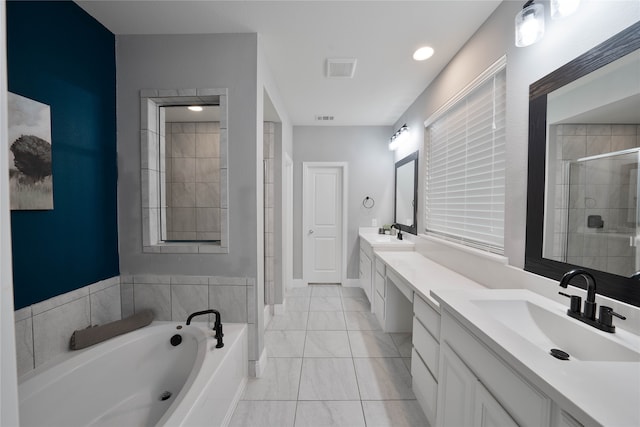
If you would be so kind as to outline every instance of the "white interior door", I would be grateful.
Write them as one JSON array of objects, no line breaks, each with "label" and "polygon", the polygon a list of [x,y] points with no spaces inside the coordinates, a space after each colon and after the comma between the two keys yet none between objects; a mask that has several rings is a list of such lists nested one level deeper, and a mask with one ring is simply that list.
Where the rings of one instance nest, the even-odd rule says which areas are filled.
[{"label": "white interior door", "polygon": [[304,171],[303,184],[303,261],[304,269],[303,276],[306,283],[342,283],[344,220],[343,216],[344,176],[344,166],[336,164],[305,163],[303,167]]}]

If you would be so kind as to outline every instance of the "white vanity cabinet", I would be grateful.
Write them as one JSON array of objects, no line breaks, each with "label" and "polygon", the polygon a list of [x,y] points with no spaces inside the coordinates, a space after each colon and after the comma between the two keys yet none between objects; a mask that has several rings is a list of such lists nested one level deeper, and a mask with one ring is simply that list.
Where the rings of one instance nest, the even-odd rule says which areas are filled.
[{"label": "white vanity cabinet", "polygon": [[360,285],[363,289],[371,305],[373,305],[373,262],[374,256],[372,247],[367,242],[360,238],[360,262],[359,271]]},{"label": "white vanity cabinet", "polygon": [[439,341],[440,333],[440,314],[418,295],[414,293],[412,337],[413,347],[411,369],[413,390],[417,400],[431,425],[435,425],[437,404],[439,363],[440,347]]},{"label": "white vanity cabinet", "polygon": [[491,427],[514,427],[518,425],[507,412],[449,346],[445,344],[441,350],[442,365],[441,386],[437,421],[436,425],[440,427],[457,425]]},{"label": "white vanity cabinet", "polygon": [[552,420],[553,401],[519,375],[452,317],[447,311],[443,311],[441,321],[441,347],[439,369],[437,418],[436,426],[464,425],[487,426],[544,426],[557,425]]}]

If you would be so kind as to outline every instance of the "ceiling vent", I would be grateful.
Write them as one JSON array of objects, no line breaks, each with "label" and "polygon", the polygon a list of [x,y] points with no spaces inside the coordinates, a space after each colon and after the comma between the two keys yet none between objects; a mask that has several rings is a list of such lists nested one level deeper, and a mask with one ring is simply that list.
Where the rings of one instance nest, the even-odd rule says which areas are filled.
[{"label": "ceiling vent", "polygon": [[332,121],[334,120],[334,116],[324,115],[318,115],[314,118],[316,118],[316,121]]},{"label": "ceiling vent", "polygon": [[326,74],[327,78],[353,78],[355,71],[356,67],[357,59],[353,58],[349,59],[337,59],[327,59],[326,66]]}]

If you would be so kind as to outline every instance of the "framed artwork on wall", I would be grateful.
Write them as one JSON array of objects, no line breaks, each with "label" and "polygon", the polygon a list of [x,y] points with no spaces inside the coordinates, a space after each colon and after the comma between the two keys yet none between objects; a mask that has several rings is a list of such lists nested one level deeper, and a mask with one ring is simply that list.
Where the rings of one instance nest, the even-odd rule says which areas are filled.
[{"label": "framed artwork on wall", "polygon": [[16,94],[8,92],[8,117],[10,196],[11,210],[53,210],[53,195],[51,121],[50,106]]}]

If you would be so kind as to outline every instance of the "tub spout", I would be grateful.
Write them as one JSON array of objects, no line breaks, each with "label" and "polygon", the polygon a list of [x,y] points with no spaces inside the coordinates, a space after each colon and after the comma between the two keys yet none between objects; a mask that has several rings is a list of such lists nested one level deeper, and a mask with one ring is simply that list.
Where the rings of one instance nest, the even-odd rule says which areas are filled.
[{"label": "tub spout", "polygon": [[215,314],[215,321],[213,330],[215,331],[215,337],[217,341],[216,348],[221,348],[224,346],[223,339],[223,329],[220,312],[212,309],[207,310],[195,312],[189,315],[186,322],[186,325],[190,325],[192,319],[197,316],[201,315],[210,314]]}]

